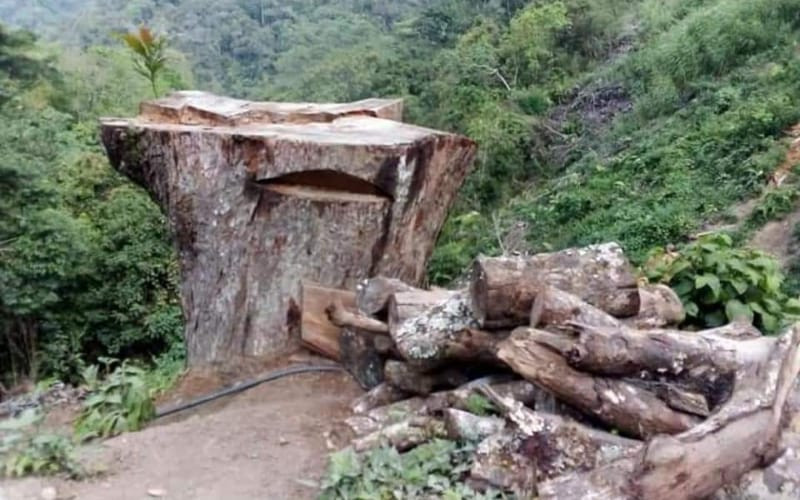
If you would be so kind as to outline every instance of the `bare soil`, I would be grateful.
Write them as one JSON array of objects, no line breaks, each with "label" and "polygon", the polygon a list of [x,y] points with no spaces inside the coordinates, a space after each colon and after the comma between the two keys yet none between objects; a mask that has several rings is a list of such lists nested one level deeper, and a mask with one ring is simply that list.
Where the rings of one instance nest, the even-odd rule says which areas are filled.
[{"label": "bare soil", "polygon": [[[272,381],[240,394],[210,403],[195,410],[157,421],[141,432],[127,434],[108,440],[87,451],[91,462],[107,469],[104,474],[82,481],[49,478],[6,481],[0,484],[0,500],[39,499],[46,488],[55,487],[58,499],[103,500],[137,500],[157,497],[176,500],[261,499],[311,499],[317,497],[317,490],[307,484],[319,479],[324,470],[329,451],[324,434],[336,420],[347,414],[349,404],[361,391],[347,374],[325,372],[299,375]],[[189,399],[219,386],[219,378],[196,375],[184,379],[169,401]]]}]

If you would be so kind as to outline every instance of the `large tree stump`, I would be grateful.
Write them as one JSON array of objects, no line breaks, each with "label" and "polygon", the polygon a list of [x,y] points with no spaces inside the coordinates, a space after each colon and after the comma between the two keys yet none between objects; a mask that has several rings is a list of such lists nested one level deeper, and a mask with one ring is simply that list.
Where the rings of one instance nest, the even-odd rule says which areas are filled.
[{"label": "large tree stump", "polygon": [[634,316],[639,312],[640,298],[633,269],[619,245],[612,243],[587,247],[525,257],[479,258],[474,262],[470,292],[475,316],[484,327],[489,323],[510,327],[528,325],[532,305],[538,293],[548,284],[576,296],[601,310],[618,317]]},{"label": "large tree stump", "polygon": [[444,218],[472,162],[476,147],[470,139],[385,119],[400,119],[401,102],[375,99],[349,104],[314,105],[246,102],[198,92],[179,92],[169,97],[143,104],[140,116],[133,119],[107,119],[102,122],[102,138],[113,167],[146,188],[167,215],[178,248],[182,283],[181,292],[190,365],[224,361],[240,356],[259,356],[279,353],[292,345],[299,325],[300,281],[306,279],[331,288],[353,289],[364,279],[379,273],[415,284],[420,282]]}]

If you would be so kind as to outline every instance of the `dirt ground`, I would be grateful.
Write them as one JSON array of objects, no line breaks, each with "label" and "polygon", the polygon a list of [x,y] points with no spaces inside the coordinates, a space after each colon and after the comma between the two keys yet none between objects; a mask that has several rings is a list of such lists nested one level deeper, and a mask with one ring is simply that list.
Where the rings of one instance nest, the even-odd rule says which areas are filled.
[{"label": "dirt ground", "polygon": [[[347,414],[349,404],[361,391],[347,374],[325,372],[292,376],[267,383],[245,392],[203,406],[192,412],[157,421],[141,432],[126,434],[106,441],[90,451],[94,462],[107,468],[107,472],[95,478],[77,482],[60,479],[29,479],[3,482],[0,486],[0,500],[17,500],[40,499],[47,488],[55,487],[58,499],[101,500],[133,500],[160,498],[179,500],[313,499],[317,492],[308,482],[318,480],[325,467],[328,451],[324,434],[337,419]],[[177,389],[181,399],[191,397],[192,393],[208,391],[208,383],[188,379]]]}]

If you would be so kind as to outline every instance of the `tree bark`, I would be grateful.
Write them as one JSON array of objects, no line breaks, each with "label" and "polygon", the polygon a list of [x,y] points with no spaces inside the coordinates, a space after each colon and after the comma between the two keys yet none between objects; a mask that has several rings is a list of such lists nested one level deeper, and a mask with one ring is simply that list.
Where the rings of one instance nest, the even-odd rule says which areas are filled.
[{"label": "tree bark", "polygon": [[355,400],[351,406],[351,410],[356,414],[363,414],[375,408],[387,405],[407,398],[410,394],[384,382],[375,387]]},{"label": "tree bark", "polygon": [[519,402],[497,394],[491,387],[485,386],[477,389],[500,408],[501,412],[515,425],[519,432],[520,447],[517,451],[530,459],[534,465],[536,483],[568,472],[588,470],[615,459],[628,455],[642,445],[640,441],[628,439],[587,427],[569,419],[556,415],[532,411]]},{"label": "tree bark", "polygon": [[436,373],[424,374],[417,371],[409,365],[405,363],[393,360],[389,360],[385,363],[384,370],[384,377],[387,382],[402,390],[413,394],[422,395],[428,395],[436,389],[455,387],[461,385],[467,381],[466,376],[457,370],[450,369]]},{"label": "tree bark", "polygon": [[378,316],[386,312],[391,296],[397,293],[417,291],[418,289],[407,284],[400,280],[383,276],[379,276],[362,281],[358,286],[356,293],[356,301],[358,309],[364,314],[371,316]]},{"label": "tree bark", "polygon": [[627,319],[626,323],[634,327],[643,329],[648,328],[656,328],[680,325],[685,319],[685,313],[682,302],[676,293],[666,285],[657,284],[653,285],[644,285],[639,287],[640,307],[638,314],[634,317]]},{"label": "tree bark", "polygon": [[471,310],[468,297],[462,292],[451,296],[441,303],[427,309],[423,313],[403,322],[395,331],[390,331],[399,351],[404,358],[421,364],[427,362],[435,364],[442,358],[442,353],[448,342],[454,339],[457,334],[465,329],[474,328],[478,326]]},{"label": "tree bark", "polygon": [[339,341],[340,345],[340,363],[353,377],[363,389],[370,390],[383,382],[383,359],[374,346],[371,332],[365,332],[355,328],[344,328],[341,333]]},{"label": "tree bark", "polygon": [[342,304],[335,301],[324,310],[334,325],[344,328],[356,328],[368,332],[378,334],[385,334],[390,332],[387,324],[378,320],[347,310]]},{"label": "tree bark", "polygon": [[597,377],[571,368],[561,355],[537,342],[530,329],[521,328],[515,331],[510,338],[500,344],[497,355],[516,372],[528,380],[551,392],[560,400],[597,418],[628,436],[637,437],[649,437],[659,433],[674,434],[684,431],[700,421],[695,417],[673,410],[653,394],[634,385],[620,380]]},{"label": "tree bark", "polygon": [[577,323],[596,326],[619,327],[621,322],[609,314],[587,303],[577,296],[545,284],[541,289],[534,300],[530,316],[530,327],[557,327],[566,328],[573,323]]},{"label": "tree bark", "polygon": [[102,138],[112,165],[146,189],[166,213],[178,248],[189,365],[231,361],[238,357],[276,355],[288,350],[299,338],[300,314],[300,281],[309,280],[330,288],[353,289],[364,279],[380,274],[417,284],[423,279],[428,259],[449,208],[472,163],[476,145],[466,138],[378,118],[399,116],[397,101],[367,100],[349,105],[295,105],[239,101],[197,92],[184,92],[145,104],[138,119],[108,119],[102,122]]},{"label": "tree bark", "polygon": [[491,322],[496,325],[501,324],[510,327],[529,324],[531,308],[537,295],[546,284],[574,295],[594,306],[614,316],[627,317],[638,314],[640,300],[635,276],[632,267],[617,244],[610,243],[527,257],[478,258],[473,265],[470,293],[472,306],[475,316],[481,325]]},{"label": "tree bark", "polygon": [[453,440],[472,442],[478,442],[493,434],[500,432],[505,428],[506,422],[504,419],[490,416],[480,416],[458,409],[449,408],[444,410],[443,414],[443,418],[448,437]]},{"label": "tree bark", "polygon": [[721,374],[732,373],[745,366],[762,360],[769,355],[774,344],[774,338],[762,338],[742,340],[733,340],[720,336],[713,331],[690,332],[675,330],[636,330],[626,327],[612,328],[587,325],[572,325],[579,334],[567,356],[571,364],[579,369],[603,375],[635,375],[643,371],[676,376],[700,368],[706,368],[713,373]]},{"label": "tree bark", "polygon": [[427,310],[448,300],[458,293],[453,291],[445,290],[437,290],[433,291],[421,290],[394,293],[389,299],[387,319],[389,330],[393,336],[397,335],[404,322],[426,313]]},{"label": "tree bark", "polygon": [[780,443],[782,431],[791,416],[793,405],[792,391],[796,390],[797,378],[800,367],[800,327],[796,326],[776,343],[768,357],[752,363],[738,372],[733,397],[723,408],[706,421],[679,435],[656,437],[646,444],[635,456],[618,460],[588,472],[562,476],[542,485],[539,492],[541,499],[572,498],[590,491],[599,498],[616,499],[661,498],[678,500],[704,498],[715,493],[721,487],[737,481],[750,471],[771,464],[781,453]]},{"label": "tree bark", "polygon": [[435,438],[447,436],[443,421],[430,417],[423,417],[417,416],[391,425],[355,440],[352,445],[355,452],[362,452],[385,445],[391,446],[400,451],[405,451]]}]

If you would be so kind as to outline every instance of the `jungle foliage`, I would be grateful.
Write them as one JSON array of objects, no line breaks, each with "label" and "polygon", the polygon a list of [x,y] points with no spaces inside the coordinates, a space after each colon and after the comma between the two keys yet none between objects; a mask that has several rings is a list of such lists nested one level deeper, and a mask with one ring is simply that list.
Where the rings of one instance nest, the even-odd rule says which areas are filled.
[{"label": "jungle foliage", "polygon": [[[481,144],[478,161],[440,237],[429,271],[430,282],[443,283],[459,278],[472,257],[507,250],[540,251],[612,240],[619,241],[637,264],[644,264],[652,247],[683,243],[710,220],[725,218],[734,203],[760,195],[770,172],[784,159],[783,131],[800,120],[800,68],[796,42],[800,27],[800,0],[532,0],[409,0],[405,1],[323,0],[11,0],[0,6],[0,22],[35,31],[41,38],[7,27],[0,29],[0,227],[0,372],[5,381],[47,375],[73,380],[100,357],[179,360],[182,322],[177,292],[177,266],[164,218],[143,192],[110,170],[96,137],[97,116],[131,114],[140,100],[171,89],[195,87],[256,99],[353,100],[377,95],[404,97],[409,122],[468,134]],[[118,35],[138,31],[144,25],[168,42],[158,64],[155,81],[142,78]],[[785,188],[767,196],[748,224],[757,226],[792,209],[797,193]],[[746,303],[763,329],[772,330],[773,277],[762,299]],[[684,297],[698,304],[698,319],[719,310],[704,309],[706,297]],[[733,300],[721,291],[716,304]],[[721,246],[723,255],[738,250]],[[510,228],[518,239],[507,241]]]}]

